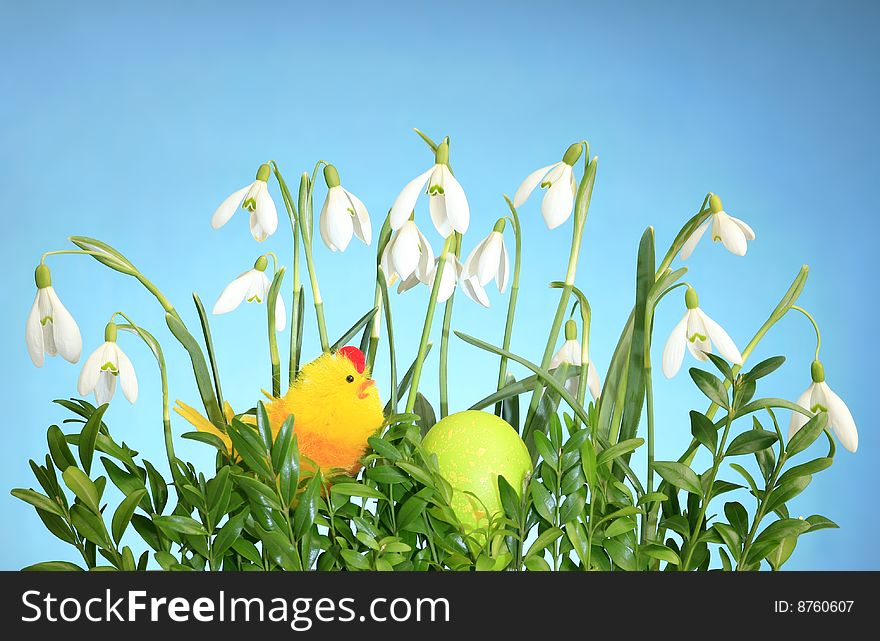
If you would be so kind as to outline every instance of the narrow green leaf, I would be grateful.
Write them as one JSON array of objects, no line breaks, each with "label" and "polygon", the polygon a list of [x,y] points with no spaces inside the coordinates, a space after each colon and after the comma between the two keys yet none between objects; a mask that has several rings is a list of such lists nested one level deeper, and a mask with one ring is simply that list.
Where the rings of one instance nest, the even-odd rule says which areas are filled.
[{"label": "narrow green leaf", "polygon": [[783,484],[778,484],[766,499],[766,511],[768,512],[776,510],[798,495],[808,486],[812,479],[812,475],[803,475],[788,480]]},{"label": "narrow green leaf", "polygon": [[39,509],[49,512],[60,517],[65,516],[59,504],[48,497],[30,489],[17,488],[10,491],[13,496],[24,501]]},{"label": "narrow green leaf", "polygon": [[354,325],[347,330],[331,347],[331,351],[336,351],[348,344],[349,341],[369,323],[370,323],[375,315],[379,310],[378,306],[369,311],[356,321]]},{"label": "narrow green leaf", "polygon": [[632,336],[630,344],[624,403],[619,437],[621,441],[634,438],[637,432],[645,397],[645,350],[650,341],[649,326],[652,322],[653,310],[648,308],[648,299],[655,282],[655,248],[653,227],[648,227],[642,235],[639,246],[636,273],[636,290]]},{"label": "narrow green leaf", "polygon": [[176,532],[181,534],[194,535],[207,535],[207,533],[202,525],[190,517],[177,515],[170,515],[168,516],[153,516],[153,523],[161,529],[168,532]]},{"label": "narrow green leaf", "polygon": [[346,482],[338,482],[331,486],[330,490],[333,495],[350,496],[377,499],[380,500],[388,500],[384,494],[373,488],[358,482]]},{"label": "narrow green leaf", "polygon": [[558,527],[553,526],[541,532],[532,544],[529,549],[526,556],[532,556],[539,553],[557,540],[563,535],[563,531]]},{"label": "narrow green leaf", "polygon": [[828,422],[827,412],[820,412],[813,417],[790,438],[786,449],[786,453],[789,458],[805,450],[816,440],[826,427]]},{"label": "narrow green leaf", "polygon": [[673,461],[656,461],[654,464],[655,471],[665,480],[672,485],[699,496],[703,495],[702,489],[699,479],[694,471],[687,466],[681,463]]},{"label": "narrow green leaf", "polygon": [[118,545],[124,534],[140,501],[147,491],[139,489],[126,496],[117,508],[113,515],[111,531],[114,540]]},{"label": "narrow green leaf", "polygon": [[644,439],[640,438],[630,438],[632,439],[623,440],[612,446],[599,452],[597,459],[597,464],[601,466],[615,459],[626,455],[634,451],[644,443]]},{"label": "narrow green leaf", "polygon": [[745,379],[754,381],[767,376],[780,367],[785,361],[785,356],[776,356],[764,360],[758,363],[742,376]]},{"label": "narrow green leaf", "polygon": [[689,414],[691,422],[691,432],[694,438],[703,445],[714,455],[717,448],[717,440],[718,430],[713,421],[703,414],[695,410],[691,410]]},{"label": "narrow green leaf", "polygon": [[580,450],[582,466],[587,483],[592,493],[597,491],[597,470],[598,464],[595,450],[591,441],[588,440],[583,443]]},{"label": "narrow green leaf", "polygon": [[100,495],[96,486],[84,472],[78,468],[73,466],[68,466],[61,475],[66,485],[83,504],[97,514],[100,512],[99,505],[99,499]]},{"label": "narrow green leaf", "polygon": [[712,374],[703,370],[696,368],[690,368],[689,372],[691,377],[696,385],[712,402],[725,409],[729,407],[728,393],[720,379]]},{"label": "narrow green leaf", "polygon": [[80,434],[80,438],[78,444],[78,452],[81,463],[86,474],[90,473],[91,466],[96,445],[97,439],[103,416],[110,404],[105,403],[95,410],[86,422]]},{"label": "narrow green leaf", "polygon": [[679,555],[672,549],[664,545],[656,543],[649,543],[639,547],[639,552],[649,557],[664,561],[672,565],[678,566],[681,563]]},{"label": "narrow green leaf", "polygon": [[165,321],[171,332],[189,354],[198,389],[209,420],[216,425],[225,425],[225,418],[220,408],[209,371],[202,351],[197,342],[178,317],[166,312]]},{"label": "narrow green leaf", "polygon": [[733,528],[734,528],[741,538],[745,538],[749,529],[749,519],[746,509],[738,502],[729,502],[724,504],[724,513]]},{"label": "narrow green leaf", "polygon": [[67,442],[63,433],[57,425],[53,425],[48,428],[47,436],[48,446],[52,459],[59,471],[64,472],[70,466],[76,466],[76,461],[68,446]]},{"label": "narrow green leaf", "polygon": [[246,519],[248,515],[248,511],[246,509],[230,517],[229,519],[219,531],[214,539],[212,547],[212,554],[217,558],[221,558],[225,553],[236,541],[239,537],[244,525]]},{"label": "narrow green leaf", "polygon": [[734,438],[728,447],[725,456],[734,456],[754,453],[765,449],[772,446],[779,439],[776,433],[764,430],[752,429],[741,434]]}]

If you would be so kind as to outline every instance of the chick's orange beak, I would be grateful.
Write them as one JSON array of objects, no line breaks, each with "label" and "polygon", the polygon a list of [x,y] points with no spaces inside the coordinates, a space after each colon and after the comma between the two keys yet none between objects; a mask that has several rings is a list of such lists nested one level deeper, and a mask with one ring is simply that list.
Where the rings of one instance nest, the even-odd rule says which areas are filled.
[{"label": "chick's orange beak", "polygon": [[362,382],[361,382],[358,388],[358,398],[363,399],[367,398],[368,394],[367,390],[376,383],[373,379],[366,379]]}]

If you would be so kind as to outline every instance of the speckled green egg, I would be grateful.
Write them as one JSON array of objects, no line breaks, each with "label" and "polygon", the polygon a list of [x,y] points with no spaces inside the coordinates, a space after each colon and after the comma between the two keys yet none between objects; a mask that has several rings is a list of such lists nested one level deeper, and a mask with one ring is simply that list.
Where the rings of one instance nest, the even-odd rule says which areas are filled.
[{"label": "speckled green egg", "polygon": [[[437,454],[441,475],[449,482],[453,489],[452,507],[462,524],[469,530],[488,525],[488,516],[496,514],[502,510],[496,478],[500,475],[519,493],[526,474],[530,475],[533,469],[530,456],[524,442],[517,433],[506,421],[490,413],[468,410],[447,416],[432,427],[422,441],[425,452]],[[466,493],[473,493],[479,501]]]}]

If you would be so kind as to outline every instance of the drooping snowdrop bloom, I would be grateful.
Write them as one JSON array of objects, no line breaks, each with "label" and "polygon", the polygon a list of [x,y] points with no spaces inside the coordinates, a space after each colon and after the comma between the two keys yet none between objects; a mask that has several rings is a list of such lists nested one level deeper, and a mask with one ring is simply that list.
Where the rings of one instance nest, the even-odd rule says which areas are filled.
[{"label": "drooping snowdrop bloom", "polygon": [[371,224],[368,212],[363,202],[350,192],[341,186],[338,170],[332,165],[326,165],[323,171],[328,190],[319,218],[319,226],[321,237],[327,247],[332,251],[345,251],[353,235],[367,245],[371,243]]},{"label": "drooping snowdrop bloom", "polygon": [[[549,369],[553,370],[564,363],[580,368],[583,362],[582,357],[582,348],[580,343],[577,339],[577,328],[575,320],[568,320],[565,326],[565,341],[550,362]],[[593,362],[589,359],[587,371],[587,385],[594,400],[599,398],[601,391],[601,384],[598,372]],[[576,373],[565,381],[565,388],[575,397],[578,393],[580,375]]]},{"label": "drooping snowdrop bloom", "polygon": [[[266,256],[260,256],[255,263],[253,268],[241,274],[228,285],[219,296],[212,310],[215,315],[227,313],[237,309],[242,302],[255,303],[259,304],[265,301],[268,295],[271,283],[265,273],[268,263]],[[286,324],[286,312],[283,298],[278,294],[275,306],[275,325],[277,331],[283,331]]]},{"label": "drooping snowdrop bloom", "polygon": [[[828,416],[828,424],[843,446],[851,452],[856,452],[858,447],[858,433],[852,414],[842,399],[832,391],[825,381],[824,366],[817,360],[812,363],[811,370],[812,383],[796,402],[800,406],[809,411],[815,413],[826,411]],[[798,412],[792,412],[789,431],[789,439],[806,424],[809,418]]]},{"label": "drooping snowdrop bloom", "polygon": [[407,220],[398,230],[394,232],[385,247],[380,260],[380,264],[389,286],[399,279],[406,280],[412,276],[416,277],[418,281],[427,282],[429,273],[434,262],[434,253],[428,240],[420,231],[413,220]]},{"label": "drooping snowdrop bloom", "polygon": [[117,379],[127,400],[131,403],[135,403],[138,395],[138,382],[132,363],[117,344],[117,325],[111,321],[105,328],[105,342],[94,351],[88,358],[83,367],[78,380],[78,392],[82,397],[94,392],[97,405],[103,405],[111,400],[116,389]]},{"label": "drooping snowdrop bloom", "polygon": [[514,197],[514,206],[518,207],[524,204],[536,187],[540,186],[546,190],[541,207],[542,216],[548,228],[553,229],[567,221],[573,211],[574,199],[577,188],[573,172],[573,166],[579,158],[582,152],[582,144],[573,144],[568,149],[560,162],[538,169],[527,176],[517,190]]},{"label": "drooping snowdrop bloom", "polygon": [[218,229],[227,223],[239,207],[249,212],[249,224],[252,235],[257,242],[262,242],[276,231],[278,223],[277,211],[274,202],[269,193],[267,182],[271,174],[270,166],[264,163],[258,170],[255,181],[249,185],[233,193],[223,201],[212,216],[211,224],[214,229]]},{"label": "drooping snowdrop bloom", "polygon": [[469,206],[464,190],[448,168],[449,146],[444,142],[438,146],[435,155],[436,162],[431,168],[408,183],[400,192],[394,202],[390,214],[390,225],[393,230],[398,230],[408,221],[417,201],[420,192],[427,186],[427,193],[429,197],[429,209],[432,220],[438,232],[445,238],[455,231],[464,234],[468,229],[470,217]]},{"label": "drooping snowdrop bloom", "polygon": [[74,319],[61,302],[51,284],[51,275],[47,266],[42,263],[36,268],[35,279],[38,290],[32,307],[27,319],[25,336],[28,352],[34,365],[40,368],[44,363],[45,353],[52,357],[59,353],[67,362],[76,363],[81,355],[82,341],[79,329]]},{"label": "drooping snowdrop bloom", "polygon": [[481,289],[494,279],[497,284],[499,292],[503,293],[506,288],[509,277],[509,259],[503,236],[505,222],[503,218],[498,220],[492,232],[474,248],[464,263],[461,276],[463,280],[475,280]]},{"label": "drooping snowdrop bloom", "polygon": [[[462,267],[457,257],[451,252],[447,254],[440,280],[437,298],[437,303],[442,303],[448,300],[453,293],[461,275]],[[402,293],[421,283],[432,289],[440,259],[438,257],[433,263],[425,279],[420,278],[417,270],[399,284],[397,293]]]},{"label": "drooping snowdrop bloom", "polygon": [[726,249],[737,256],[744,256],[747,251],[747,241],[755,240],[756,236],[752,228],[743,221],[727,214],[723,209],[720,198],[716,195],[712,194],[709,201],[710,211],[710,216],[688,239],[683,246],[681,252],[681,257],[684,261],[689,257],[706,231],[711,226],[711,237],[714,242],[721,241]]},{"label": "drooping snowdrop bloom", "polygon": [[740,352],[726,331],[699,308],[699,299],[693,287],[688,287],[685,296],[687,310],[683,318],[673,329],[665,345],[662,358],[662,367],[664,375],[668,378],[674,377],[680,369],[686,347],[697,360],[704,361],[709,360],[705,353],[711,353],[714,345],[722,357],[735,364],[742,364],[743,360]]}]

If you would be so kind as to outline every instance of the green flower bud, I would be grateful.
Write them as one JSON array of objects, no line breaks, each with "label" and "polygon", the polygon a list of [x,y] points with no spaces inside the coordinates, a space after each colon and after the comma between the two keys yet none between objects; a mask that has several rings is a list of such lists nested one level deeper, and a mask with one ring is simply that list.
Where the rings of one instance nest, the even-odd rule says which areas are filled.
[{"label": "green flower bud", "polygon": [[820,383],[825,381],[824,367],[820,361],[816,360],[811,364],[811,376],[814,383]]},{"label": "green flower bud", "polygon": [[261,272],[265,271],[268,265],[268,260],[266,256],[262,255],[255,261],[254,265],[254,269]]},{"label": "green flower bud", "polygon": [[709,205],[711,213],[716,214],[723,211],[722,203],[720,198],[714,194],[710,196]]},{"label": "green flower bud", "polygon": [[328,188],[333,188],[338,186],[341,184],[338,172],[334,165],[326,165],[323,170],[325,181]]},{"label": "green flower bud", "polygon": [[267,164],[262,164],[259,168],[256,175],[256,179],[267,183],[271,173],[271,167]]},{"label": "green flower bud", "polygon": [[689,286],[688,287],[685,294],[685,299],[686,305],[689,310],[695,309],[699,307],[699,299],[696,291],[693,287]]},{"label": "green flower bud", "polygon": [[49,268],[43,263],[38,265],[35,271],[35,278],[36,286],[41,289],[51,286],[51,277]]},{"label": "green flower bud", "polygon": [[506,222],[505,218],[501,218],[496,221],[494,226],[493,231],[503,233],[505,228]]},{"label": "green flower bud", "polygon": [[435,163],[440,164],[447,165],[449,157],[449,144],[445,142],[438,145],[435,154]]},{"label": "green flower bud", "polygon": [[116,342],[117,338],[118,331],[117,326],[112,320],[105,326],[104,339],[107,342]]},{"label": "green flower bud", "polygon": [[575,320],[571,319],[566,322],[565,327],[565,336],[566,340],[575,340],[577,337],[577,325]]},{"label": "green flower bud", "polygon": [[572,167],[578,160],[582,153],[582,145],[578,143],[569,146],[563,157],[562,161]]}]

